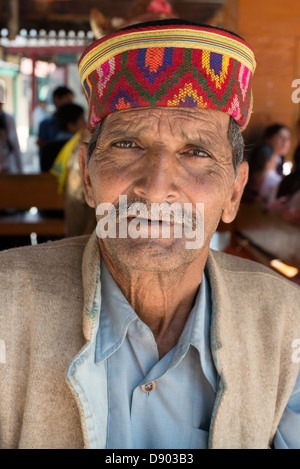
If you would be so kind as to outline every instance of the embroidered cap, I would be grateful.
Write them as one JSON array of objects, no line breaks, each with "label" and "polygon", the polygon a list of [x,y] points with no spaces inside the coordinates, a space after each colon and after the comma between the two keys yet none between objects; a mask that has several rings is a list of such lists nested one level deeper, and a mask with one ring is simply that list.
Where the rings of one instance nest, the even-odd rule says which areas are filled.
[{"label": "embroidered cap", "polygon": [[256,65],[254,53],[244,40],[232,33],[206,25],[200,25],[182,20],[173,19],[138,24],[125,28],[102,38],[91,44],[82,55],[79,62],[79,71],[82,84],[89,105],[88,128],[92,133],[97,124],[104,116],[119,110],[142,107],[167,107],[176,106],[195,107],[219,110],[232,116],[243,130],[248,124],[252,109],[252,78]]}]

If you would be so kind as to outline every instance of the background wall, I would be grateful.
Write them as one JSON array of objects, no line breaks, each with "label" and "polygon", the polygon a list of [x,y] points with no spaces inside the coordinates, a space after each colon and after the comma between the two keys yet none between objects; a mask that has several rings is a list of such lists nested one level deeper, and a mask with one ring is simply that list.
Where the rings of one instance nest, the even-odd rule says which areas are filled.
[{"label": "background wall", "polygon": [[235,32],[243,37],[253,47],[257,61],[257,68],[255,73],[253,86],[254,98],[254,111],[248,128],[244,133],[247,142],[255,141],[260,136],[267,125],[276,122],[284,123],[292,129],[293,143],[290,157],[300,137],[297,124],[300,116],[300,105],[292,102],[292,94],[295,89],[291,87],[293,80],[300,79],[300,0],[228,0],[223,8],[222,15],[217,19],[222,26]]}]

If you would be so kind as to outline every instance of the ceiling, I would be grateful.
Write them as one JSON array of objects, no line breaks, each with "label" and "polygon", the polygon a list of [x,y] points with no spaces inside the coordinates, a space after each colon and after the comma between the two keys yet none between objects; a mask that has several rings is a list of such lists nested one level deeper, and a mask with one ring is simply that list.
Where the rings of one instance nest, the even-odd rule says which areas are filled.
[{"label": "ceiling", "polygon": [[[112,18],[122,18],[125,22],[135,18],[143,17],[151,0],[62,0],[58,1],[54,0],[7,0],[0,3],[0,29],[7,28],[9,32],[9,37],[13,40],[21,29],[29,30],[34,29],[38,31],[43,29],[48,32],[52,30],[57,31],[63,30],[67,32],[72,31],[76,32],[81,31],[87,32],[91,30],[91,11],[96,11],[102,20],[102,26],[107,27],[108,31],[111,27],[111,22]],[[170,16],[176,16],[190,20],[203,23],[209,21],[227,0],[212,1],[192,0],[169,0],[169,4],[173,10]],[[165,0],[154,0],[159,3]]]}]

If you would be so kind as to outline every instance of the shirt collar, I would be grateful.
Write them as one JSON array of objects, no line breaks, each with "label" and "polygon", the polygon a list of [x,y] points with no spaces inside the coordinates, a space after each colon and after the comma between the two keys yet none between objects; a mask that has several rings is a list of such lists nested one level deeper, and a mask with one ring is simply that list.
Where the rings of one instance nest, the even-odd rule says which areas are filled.
[{"label": "shirt collar", "polygon": [[120,347],[126,335],[129,324],[138,317],[124,296],[122,292],[116,283],[102,258],[101,259],[101,279],[101,307],[99,327],[97,335],[96,352],[96,362],[103,361]]}]

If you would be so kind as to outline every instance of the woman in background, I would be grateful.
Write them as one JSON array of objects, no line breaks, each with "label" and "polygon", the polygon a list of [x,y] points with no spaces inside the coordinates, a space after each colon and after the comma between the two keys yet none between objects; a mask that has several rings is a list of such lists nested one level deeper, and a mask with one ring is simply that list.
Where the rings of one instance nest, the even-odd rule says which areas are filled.
[{"label": "woman in background", "polygon": [[288,154],[291,144],[291,132],[289,128],[282,124],[274,124],[266,128],[263,138],[263,142],[272,146],[273,150],[273,154],[271,159],[268,164],[268,168],[260,188],[260,196],[266,205],[267,204],[275,199],[279,185],[282,179],[282,169],[284,161],[284,157]]},{"label": "woman in background", "polygon": [[293,156],[293,168],[291,173],[283,178],[278,188],[276,199],[269,204],[268,209],[271,211],[280,215],[288,222],[295,225],[300,225],[300,145],[298,145]]},{"label": "woman in background", "polygon": [[247,184],[245,188],[242,200],[247,203],[256,203],[261,206],[264,202],[260,195],[261,191],[261,187],[264,181],[272,163],[272,158],[274,151],[272,146],[266,143],[262,143],[255,146],[252,150],[248,157],[249,171],[249,176]]}]

